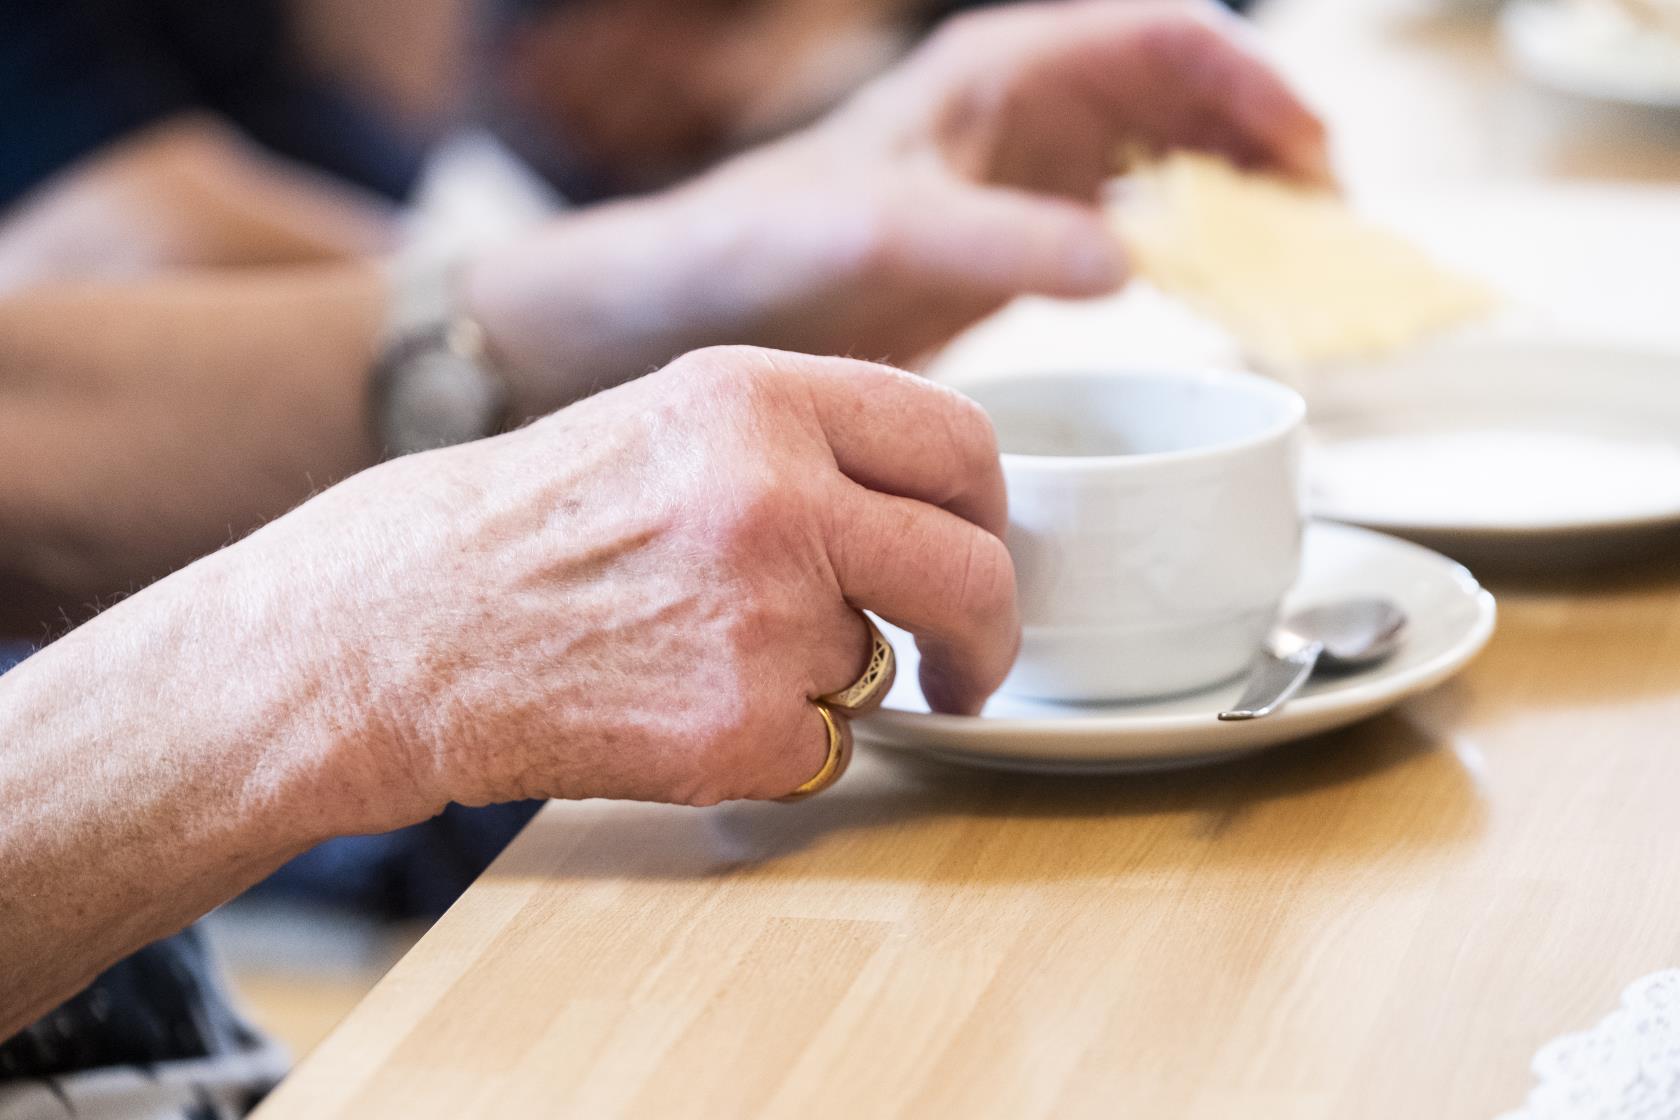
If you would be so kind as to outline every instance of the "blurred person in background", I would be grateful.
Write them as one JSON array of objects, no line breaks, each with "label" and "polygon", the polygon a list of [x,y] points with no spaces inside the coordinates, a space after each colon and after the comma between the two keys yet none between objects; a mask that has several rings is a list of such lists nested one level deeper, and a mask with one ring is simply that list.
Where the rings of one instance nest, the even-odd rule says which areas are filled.
[{"label": "blurred person in background", "polygon": [[[659,745],[652,698],[632,689],[579,725],[574,695],[520,666],[495,640],[537,591],[610,599],[649,571],[676,572],[719,540],[650,548],[608,530],[658,486],[637,463],[707,483],[696,504],[765,486],[763,505],[809,512],[802,483],[844,450],[810,442],[769,470],[742,434],[808,430],[806,381],[821,382],[842,415],[866,415],[867,393],[834,387],[847,376],[887,393],[872,366],[813,369],[746,351],[686,364],[585,408],[565,407],[703,345],[742,343],[910,361],[1017,294],[1098,295],[1125,278],[1095,201],[1117,146],[1198,147],[1306,179],[1327,174],[1319,123],[1243,45],[1240,29],[1202,5],[1088,1],[1012,9],[960,21],[818,122],[668,189],[558,216],[511,243],[393,270],[372,261],[394,238],[390,215],[370,199],[405,191],[408,146],[355,143],[364,117],[343,89],[255,63],[149,84],[145,66],[75,60],[152,41],[72,18],[80,4],[31,10],[57,46],[3,72],[34,96],[5,100],[11,192],[0,230],[0,605],[10,632],[31,638],[210,552],[215,557],[133,597],[0,680],[9,718],[0,767],[37,810],[0,825],[0,897],[6,1030],[260,877],[311,839],[408,825],[454,803],[603,795],[688,800],[785,792],[811,760],[777,754],[791,730],[765,725],[722,771],[620,773],[545,745],[601,741],[628,767]],[[0,1050],[0,1077],[59,1077],[124,1061],[189,1062],[184,1079],[232,1109],[273,1076],[273,1058],[229,1013],[192,940],[173,939],[134,956]],[[334,745],[298,762],[335,809],[283,835],[187,747],[231,744],[269,743],[279,769],[299,740]],[[951,706],[972,707],[1001,673],[1008,637],[949,602],[923,624]],[[383,716],[430,721],[406,734],[456,762],[420,796],[401,795],[414,757],[306,695],[336,673],[374,676]],[[845,471],[856,483],[947,506],[993,532],[999,510],[963,500],[996,473],[969,453],[962,478],[940,462],[912,461],[897,479],[869,477],[868,455]],[[644,637],[637,676],[690,669],[697,654],[617,600],[570,640],[598,650],[624,632]],[[568,535],[610,539],[628,567],[566,568],[539,545],[555,509],[577,518]],[[445,671],[422,696],[398,667],[464,662],[508,679],[482,696]],[[537,550],[499,596],[487,572],[459,561],[529,539]],[[560,409],[551,424],[366,471],[388,454],[483,437]],[[801,666],[812,630],[787,627],[755,653]],[[961,432],[966,414],[946,400],[917,432]],[[233,548],[217,550],[335,481],[360,474]],[[248,120],[240,78],[277,84]],[[575,722],[533,737],[529,714],[553,709]],[[785,550],[758,525],[742,556]],[[828,586],[808,596],[832,617],[844,599]],[[762,367],[796,366],[766,399]],[[907,563],[899,579],[963,585]],[[490,516],[524,496],[529,511],[523,522]],[[451,721],[463,708],[489,713],[483,729]],[[735,718],[758,703],[734,681]],[[601,680],[625,681],[625,665],[605,658]],[[26,890],[27,882],[57,883],[61,898]],[[175,1031],[183,1016],[217,1029]],[[102,103],[128,117],[100,124]]]},{"label": "blurred person in background", "polygon": [[235,7],[210,0],[3,0],[0,14],[0,291],[54,275],[118,275],[156,267],[284,262],[382,251],[393,241],[391,204],[411,199],[438,141],[462,126],[487,127],[573,203],[670,185],[738,151],[812,121],[954,12],[997,5],[999,0],[383,0],[345,5],[326,0],[250,0]]},{"label": "blurred person in background", "polygon": [[952,14],[999,5],[1007,0],[706,0],[678,5],[662,0],[501,0],[487,26],[485,56],[492,60],[475,95],[477,110],[503,140],[574,203],[667,186],[743,149],[808,123],[904,53]]}]

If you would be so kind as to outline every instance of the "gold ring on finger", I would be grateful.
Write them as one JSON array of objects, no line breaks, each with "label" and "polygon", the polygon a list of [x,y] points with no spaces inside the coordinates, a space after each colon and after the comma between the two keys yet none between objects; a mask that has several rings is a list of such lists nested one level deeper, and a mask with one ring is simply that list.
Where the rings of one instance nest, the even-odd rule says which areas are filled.
[{"label": "gold ring on finger", "polygon": [[815,775],[792,792],[779,800],[785,802],[801,801],[822,792],[834,784],[845,772],[852,756],[852,740],[850,728],[846,718],[823,701],[812,702],[823,719],[827,733],[828,749],[822,766]]}]

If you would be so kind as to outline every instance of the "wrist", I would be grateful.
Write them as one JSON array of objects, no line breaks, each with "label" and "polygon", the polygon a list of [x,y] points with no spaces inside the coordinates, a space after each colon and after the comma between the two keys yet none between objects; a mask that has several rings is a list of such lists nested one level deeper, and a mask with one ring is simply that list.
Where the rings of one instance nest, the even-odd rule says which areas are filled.
[{"label": "wrist", "polygon": [[531,238],[488,251],[467,262],[460,275],[461,308],[484,329],[489,351],[508,378],[516,415],[524,420],[546,414],[642,374],[728,330],[714,306],[724,278],[708,265],[706,221],[686,204],[684,191],[605,205],[559,219]]},{"label": "wrist", "polygon": [[235,754],[233,766],[244,768],[249,820],[274,846],[301,850],[334,836],[386,832],[433,816],[447,804],[428,767],[416,766],[404,753],[379,686],[380,662],[354,641],[345,623],[357,617],[328,586],[332,561],[312,563],[294,548],[315,526],[297,527],[286,517],[238,544],[197,562],[151,590],[168,593],[175,602],[155,601],[153,609],[191,620],[189,631],[170,629],[168,643],[180,651],[176,680],[220,682],[212,695],[197,687],[182,697],[183,709],[215,711],[218,734],[209,738]]}]

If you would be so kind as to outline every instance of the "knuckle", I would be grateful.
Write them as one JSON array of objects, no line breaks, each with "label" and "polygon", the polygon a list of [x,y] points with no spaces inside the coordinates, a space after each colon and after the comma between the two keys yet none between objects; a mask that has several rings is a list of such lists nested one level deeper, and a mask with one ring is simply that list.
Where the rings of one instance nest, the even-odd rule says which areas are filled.
[{"label": "knuckle", "polygon": [[696,808],[707,808],[716,806],[729,799],[721,790],[700,784],[696,785],[680,794],[674,800],[675,804]]},{"label": "knuckle", "polygon": [[999,456],[998,438],[993,421],[977,401],[947,389],[949,403],[942,411],[950,440],[963,465],[971,471],[987,470],[993,468]]},{"label": "knuckle", "polygon": [[678,372],[687,383],[721,389],[739,389],[756,385],[774,373],[774,363],[766,360],[767,352],[745,344],[707,347],[686,353],[671,363],[669,368]]},{"label": "knuckle", "polygon": [[694,807],[710,807],[731,799],[732,795],[723,771],[704,750],[697,749],[685,779],[679,783],[671,790],[667,799],[670,803]]},{"label": "knuckle", "polygon": [[800,734],[799,712],[787,704],[766,703],[764,697],[743,686],[734,703],[722,707],[695,740],[689,780],[680,791],[678,799],[685,804],[702,806],[745,797],[775,796],[783,792],[780,772],[788,768],[783,762],[789,754],[800,755],[806,739]]},{"label": "knuckle", "polygon": [[1210,49],[1223,45],[1227,37],[1222,21],[1211,4],[1174,2],[1158,4],[1145,15],[1142,31],[1150,37],[1152,46],[1181,63],[1208,60]]},{"label": "knuckle", "polygon": [[755,735],[754,723],[746,697],[740,689],[731,689],[728,695],[716,697],[709,714],[697,714],[690,728],[685,782],[679,785],[673,799],[680,803],[699,806],[716,804],[739,795],[747,759],[751,757],[750,747]]},{"label": "knuckle", "polygon": [[1000,30],[1000,21],[1007,17],[1003,13],[980,10],[971,10],[957,13],[945,19],[929,38],[927,48],[930,52],[966,54],[979,44],[989,42]]},{"label": "knuckle", "polygon": [[756,425],[773,424],[808,398],[804,384],[804,370],[799,356],[754,346],[736,345],[713,347],[690,353],[680,360],[691,391],[699,394],[708,409],[729,417],[750,429]]},{"label": "knuckle", "polygon": [[835,240],[837,259],[833,262],[834,272],[855,282],[872,282],[899,275],[909,267],[910,258],[902,225],[891,203],[884,199],[870,198],[859,202],[847,221],[836,223],[842,234]]},{"label": "knuckle", "polygon": [[1162,21],[1186,23],[1195,22],[1206,22],[1223,14],[1223,7],[1219,0],[1138,0],[1131,10],[1133,18],[1148,21]]},{"label": "knuckle", "polygon": [[711,650],[685,719],[683,777],[672,797],[683,804],[704,805],[737,798],[781,796],[803,779],[802,770],[816,770],[811,758],[824,743],[815,736],[803,665],[800,635],[809,631],[807,611],[775,596],[730,595],[728,605],[714,623],[706,646]]},{"label": "knuckle", "polygon": [[740,478],[720,504],[720,545],[724,558],[735,572],[742,574],[762,571],[772,558],[787,556],[804,523],[804,510],[797,485],[765,470]]}]

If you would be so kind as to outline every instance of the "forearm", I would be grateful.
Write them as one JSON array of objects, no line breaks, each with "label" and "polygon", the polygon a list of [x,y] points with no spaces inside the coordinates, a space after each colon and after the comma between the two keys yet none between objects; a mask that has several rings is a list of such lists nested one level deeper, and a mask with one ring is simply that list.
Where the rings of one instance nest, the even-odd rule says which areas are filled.
[{"label": "forearm", "polygon": [[125,280],[194,268],[340,262],[384,252],[394,245],[395,223],[388,207],[330,179],[267,154],[228,125],[204,114],[186,114],[141,131],[61,172],[0,218],[0,294],[68,280]]},{"label": "forearm", "polygon": [[377,813],[350,791],[372,788],[365,779],[365,732],[305,630],[280,574],[244,562],[235,549],[202,561],[117,606],[0,678],[0,1039],[75,992],[115,959],[177,930],[323,837],[400,823],[397,791]]},{"label": "forearm", "polygon": [[134,285],[55,286],[0,301],[0,591],[0,601],[18,584],[39,587],[62,608],[139,586],[281,514],[314,491],[375,461],[366,412],[367,378],[384,312],[384,281],[371,266],[322,266],[258,272],[210,272]]}]

